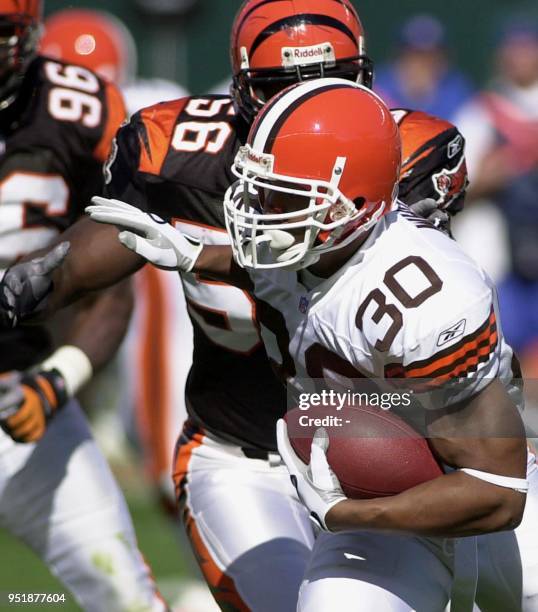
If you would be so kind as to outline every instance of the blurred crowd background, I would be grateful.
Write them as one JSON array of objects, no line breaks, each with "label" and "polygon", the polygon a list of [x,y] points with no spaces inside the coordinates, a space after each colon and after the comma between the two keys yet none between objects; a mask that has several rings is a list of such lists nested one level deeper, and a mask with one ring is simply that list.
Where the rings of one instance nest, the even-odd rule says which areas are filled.
[{"label": "blurred crowd background", "polygon": [[[508,340],[520,355],[525,379],[538,379],[538,2],[534,0],[435,0],[355,0],[355,5],[365,26],[369,54],[376,66],[375,88],[391,106],[424,110],[455,122],[467,139],[467,159],[471,182],[465,210],[455,219],[454,236],[498,283],[503,328]],[[47,26],[43,43],[43,52],[83,64],[84,56],[97,55],[94,41],[85,34],[86,21],[100,18],[94,13],[64,13],[82,9],[105,12],[105,20],[98,24],[114,43],[104,51],[99,70],[123,88],[130,112],[161,99],[175,98],[189,93],[226,92],[230,78],[228,48],[231,22],[241,0],[98,0],[86,1],[46,0]],[[141,492],[139,473],[126,470],[122,480],[132,492],[129,499],[142,547],[151,562],[164,593],[170,596],[179,588],[175,582],[167,593],[166,578],[191,573],[179,551],[187,545],[170,545],[170,530],[147,504],[136,499],[136,491]],[[113,457],[119,446],[116,428],[102,427],[100,439]],[[146,468],[158,485],[161,474],[168,474],[166,443],[161,457]],[[151,417],[144,416],[147,442],[150,446],[162,432],[151,432]],[[139,393],[152,398],[152,407],[164,402],[147,388]],[[179,376],[170,398],[180,398],[183,379]],[[172,440],[181,421],[177,415],[168,437]],[[15,562],[10,584],[16,584],[19,566]],[[114,377],[108,377],[108,385],[115,388]],[[24,568],[27,575],[41,570]],[[103,386],[93,393],[104,394]]]}]

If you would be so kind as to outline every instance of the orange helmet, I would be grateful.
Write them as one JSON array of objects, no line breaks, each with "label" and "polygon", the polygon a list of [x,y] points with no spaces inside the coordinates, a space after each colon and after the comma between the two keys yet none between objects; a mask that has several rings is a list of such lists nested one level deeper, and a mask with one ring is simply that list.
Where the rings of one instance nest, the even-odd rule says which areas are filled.
[{"label": "orange helmet", "polygon": [[42,12],[42,0],[0,0],[0,110],[10,105],[14,100],[23,77],[29,64],[35,56],[39,37]]},{"label": "orange helmet", "polygon": [[393,115],[399,126],[402,143],[402,163],[399,196],[401,200],[410,205],[427,198],[435,199],[439,208],[453,214],[462,210],[466,191],[469,182],[464,152],[465,148],[465,139],[456,127],[449,122],[419,111],[393,110]]},{"label": "orange helmet", "polygon": [[[398,128],[389,110],[378,96],[364,86],[342,79],[325,78],[302,83],[287,89],[264,106],[250,131],[246,145],[239,150],[232,171],[240,180],[227,191],[224,204],[226,222],[237,261],[244,267],[300,269],[311,265],[325,252],[341,248],[371,228],[391,207],[396,198],[401,158],[401,148]],[[265,201],[276,194],[282,203],[268,212]],[[291,207],[289,197],[295,202]]]},{"label": "orange helmet", "polygon": [[232,94],[240,111],[249,123],[265,102],[274,94],[297,81],[327,76],[345,78],[371,87],[373,71],[372,63],[366,54],[364,31],[359,18],[350,0],[245,0],[234,21],[231,37],[231,60],[233,75]]},{"label": "orange helmet", "polygon": [[136,48],[132,36],[124,24],[117,18],[107,13],[86,9],[67,9],[51,15],[45,22],[45,32],[41,42],[40,51],[45,55],[89,68],[104,78],[121,86],[133,79],[136,72]]}]

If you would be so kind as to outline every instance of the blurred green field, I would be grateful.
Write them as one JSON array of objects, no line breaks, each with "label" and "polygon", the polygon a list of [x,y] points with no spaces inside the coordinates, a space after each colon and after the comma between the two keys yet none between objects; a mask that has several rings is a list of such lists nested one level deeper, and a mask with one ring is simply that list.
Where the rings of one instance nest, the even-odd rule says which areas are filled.
[{"label": "blurred green field", "polygon": [[[151,566],[160,589],[169,602],[174,602],[181,589],[181,581],[193,573],[188,567],[190,560],[190,551],[186,550],[186,544],[184,536],[180,538],[180,533],[160,511],[147,491],[131,485],[126,488],[122,482],[135,525],[141,551]],[[21,609],[44,610],[60,609],[67,612],[80,610],[70,595],[50,573],[46,567],[35,554],[3,530],[0,530],[0,611]],[[12,592],[17,593],[66,593],[66,604],[33,605],[27,604],[9,605],[7,595]]]}]

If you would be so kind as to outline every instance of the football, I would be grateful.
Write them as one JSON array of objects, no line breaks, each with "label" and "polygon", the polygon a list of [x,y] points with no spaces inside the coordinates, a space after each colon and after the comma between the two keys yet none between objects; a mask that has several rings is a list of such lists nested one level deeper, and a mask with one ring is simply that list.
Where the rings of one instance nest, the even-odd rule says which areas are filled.
[{"label": "football", "polygon": [[325,407],[312,407],[307,411],[295,409],[287,413],[286,418],[291,445],[304,463],[309,463],[312,437],[319,426],[324,426],[329,436],[328,461],[339,479],[345,493],[349,498],[364,499],[394,495],[443,474],[441,467],[433,455],[426,440],[403,420],[391,412],[371,406],[344,406],[340,411],[331,410],[330,417]]}]

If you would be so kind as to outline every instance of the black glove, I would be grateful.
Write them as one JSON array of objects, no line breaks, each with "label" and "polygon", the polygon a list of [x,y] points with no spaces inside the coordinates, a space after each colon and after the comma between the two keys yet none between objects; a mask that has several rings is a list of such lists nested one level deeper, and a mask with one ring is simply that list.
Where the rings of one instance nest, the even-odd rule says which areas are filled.
[{"label": "black glove", "polygon": [[38,314],[45,306],[45,299],[53,289],[52,272],[62,263],[71,245],[67,242],[63,242],[57,246],[44,256],[33,260],[16,264],[7,270],[0,284],[0,327],[14,328],[22,321]]},{"label": "black glove", "polygon": [[439,209],[436,201],[431,198],[427,198],[410,205],[410,209],[417,215],[427,220],[438,229],[451,237],[450,226],[450,217],[448,213]]}]

